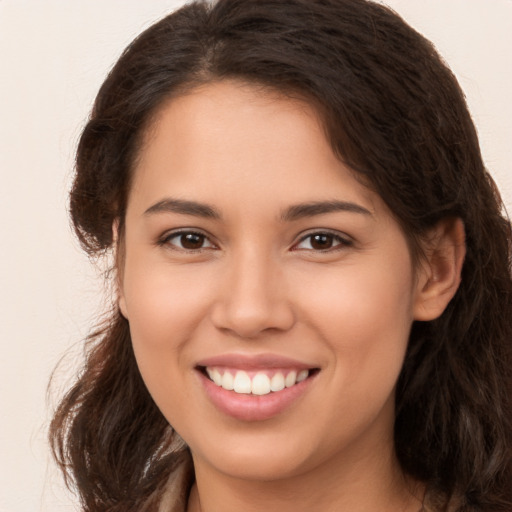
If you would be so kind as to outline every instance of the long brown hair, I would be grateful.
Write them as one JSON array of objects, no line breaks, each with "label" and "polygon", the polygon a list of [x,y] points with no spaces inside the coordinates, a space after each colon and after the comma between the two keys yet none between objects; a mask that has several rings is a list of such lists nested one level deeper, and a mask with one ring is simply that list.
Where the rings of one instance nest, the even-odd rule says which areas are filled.
[{"label": "long brown hair", "polygon": [[[396,451],[403,471],[423,481],[446,505],[452,496],[459,497],[458,512],[473,510],[504,512],[512,510],[512,325],[511,228],[495,185],[482,162],[476,132],[457,81],[430,44],[387,7],[365,0],[220,0],[215,3],[193,2],[153,25],[129,45],[101,87],[77,150],[75,178],[70,199],[70,212],[77,235],[87,253],[94,255],[113,249],[112,224],[118,222],[122,233],[130,180],[142,135],[161,103],[201,83],[236,78],[304,98],[317,108],[334,152],[384,199],[403,229],[415,254],[424,233],[442,218],[459,217],[465,222],[467,249],[460,288],[441,318],[431,322],[417,322],[413,325],[406,360],[397,386],[395,434]],[[157,504],[165,482],[187,452],[153,402],[140,377],[131,346],[129,326],[115,305],[103,326],[89,337],[84,370],[57,409],[49,432],[55,456],[70,484],[77,487],[85,512],[149,510]]]}]

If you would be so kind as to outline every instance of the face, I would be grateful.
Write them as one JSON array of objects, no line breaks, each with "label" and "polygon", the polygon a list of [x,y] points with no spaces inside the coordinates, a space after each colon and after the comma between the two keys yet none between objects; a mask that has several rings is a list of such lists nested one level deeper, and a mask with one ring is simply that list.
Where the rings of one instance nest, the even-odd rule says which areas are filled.
[{"label": "face", "polygon": [[205,85],[164,105],[148,133],[136,167],[126,215],[123,267],[120,271],[120,308],[129,322],[137,362],[147,387],[161,411],[190,447],[196,465],[248,479],[276,479],[380,456],[392,445],[395,384],[404,359],[409,333],[418,303],[418,287],[405,236],[381,199],[359,183],[332,152],[313,109],[306,104],[233,82]]}]

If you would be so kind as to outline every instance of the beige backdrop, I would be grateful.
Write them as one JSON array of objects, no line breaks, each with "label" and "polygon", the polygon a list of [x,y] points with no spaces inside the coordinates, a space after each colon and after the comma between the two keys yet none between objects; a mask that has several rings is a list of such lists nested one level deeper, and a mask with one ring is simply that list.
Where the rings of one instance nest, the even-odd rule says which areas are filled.
[{"label": "beige backdrop", "polygon": [[[60,477],[49,461],[45,438],[48,415],[46,388],[50,374],[60,357],[69,349],[68,355],[56,378],[56,390],[62,389],[70,379],[81,352],[80,340],[86,333],[99,304],[102,282],[72,239],[66,214],[66,195],[70,180],[75,143],[97,90],[109,68],[127,43],[145,27],[183,2],[178,0],[0,0],[0,336],[2,351],[0,361],[0,512],[55,512],[76,510],[76,505],[63,489]],[[508,207],[512,210],[512,178],[510,145],[512,141],[512,71],[509,63],[512,46],[512,0],[387,0],[389,4],[414,26],[434,41],[459,78],[467,97],[480,133],[485,160],[503,191]]]}]

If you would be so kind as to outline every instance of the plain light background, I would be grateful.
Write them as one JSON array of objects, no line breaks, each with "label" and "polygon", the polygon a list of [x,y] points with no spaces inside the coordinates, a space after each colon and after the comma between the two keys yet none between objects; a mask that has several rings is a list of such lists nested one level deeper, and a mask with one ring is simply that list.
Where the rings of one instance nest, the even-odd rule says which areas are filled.
[{"label": "plain light background", "polygon": [[[70,512],[77,509],[76,501],[64,489],[59,475],[50,460],[45,437],[51,408],[59,394],[71,381],[80,359],[83,339],[101,308],[103,280],[81,251],[72,236],[67,217],[67,194],[72,173],[74,148],[97,90],[110,67],[130,40],[143,29],[184,2],[179,0],[0,0],[0,341],[0,512]],[[512,71],[509,63],[512,51],[512,0],[388,0],[387,2],[413,26],[432,40],[455,72],[465,92],[479,132],[485,161],[502,190],[508,209],[512,210],[512,161],[510,147],[512,140]],[[64,361],[56,375],[52,398],[47,398],[47,386],[52,369],[66,352]]]}]

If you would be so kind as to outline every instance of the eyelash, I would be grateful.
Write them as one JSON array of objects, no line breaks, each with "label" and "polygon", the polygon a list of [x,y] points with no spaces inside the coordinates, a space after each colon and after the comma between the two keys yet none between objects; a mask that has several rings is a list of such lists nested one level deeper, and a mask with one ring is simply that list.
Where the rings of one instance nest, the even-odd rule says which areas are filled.
[{"label": "eyelash", "polygon": [[[318,230],[306,234],[301,237],[299,241],[292,246],[291,250],[295,251],[300,250],[304,250],[319,253],[328,253],[338,251],[353,246],[353,241],[347,237],[343,236],[338,233],[327,230]],[[204,233],[199,231],[188,229],[183,229],[178,231],[174,231],[166,234],[157,241],[158,246],[166,246],[179,251],[197,253],[205,250],[218,249],[217,245],[211,241],[210,237]],[[205,247],[191,248],[183,247],[183,239],[181,242],[181,247],[176,244],[171,243],[171,240],[180,238],[185,236],[194,236],[202,239],[202,245],[207,241],[209,245]],[[321,237],[326,237],[331,240],[334,245],[330,247],[315,249],[310,242],[310,248],[298,247],[310,238],[311,241],[314,236]]]},{"label": "eyelash", "polygon": [[[218,248],[211,240],[209,236],[199,231],[188,229],[182,229],[184,230],[175,231],[166,234],[161,238],[157,242],[159,246],[168,246],[174,250],[197,253],[203,251],[203,250],[216,249]],[[171,243],[171,240],[180,238],[185,236],[194,236],[199,237],[203,239],[203,244],[207,241],[210,245],[206,247],[192,248],[180,247],[175,244]]]},{"label": "eyelash", "polygon": [[[292,248],[292,250],[305,250],[314,252],[319,253],[326,253],[338,251],[343,249],[349,247],[353,246],[353,241],[346,236],[343,236],[337,232],[333,232],[328,230],[320,230],[316,231],[310,232],[301,237],[299,241]],[[308,239],[312,240],[311,239],[316,236],[321,236],[331,238],[334,245],[330,247],[321,249],[309,248],[303,248],[297,247]],[[310,243],[311,246],[311,240]]]}]

